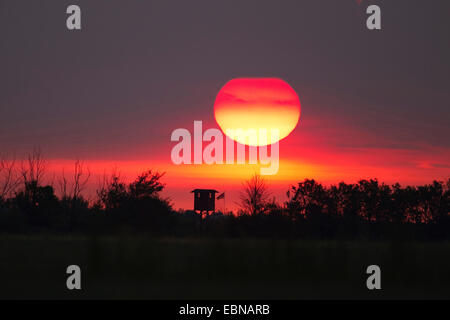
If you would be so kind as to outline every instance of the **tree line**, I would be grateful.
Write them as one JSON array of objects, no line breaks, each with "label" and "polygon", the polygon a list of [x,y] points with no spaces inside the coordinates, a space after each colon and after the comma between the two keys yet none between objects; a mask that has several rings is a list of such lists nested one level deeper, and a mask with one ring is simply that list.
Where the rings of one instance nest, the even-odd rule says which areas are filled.
[{"label": "tree line", "polygon": [[384,240],[401,239],[422,241],[450,239],[450,178],[445,182],[434,181],[430,184],[419,186],[388,185],[375,179],[365,180],[352,184],[342,182],[336,185],[325,186],[310,178],[289,187],[284,201],[280,203],[270,196],[268,184],[260,175],[255,175],[243,183],[237,212],[215,212],[204,218],[198,213],[191,210],[174,210],[169,199],[160,196],[165,186],[162,182],[163,173],[151,170],[142,173],[129,183],[124,182],[117,173],[105,176],[97,189],[95,200],[88,201],[83,194],[90,177],[90,172],[80,160],[75,162],[72,177],[68,178],[64,174],[51,184],[44,183],[46,164],[39,151],[33,151],[27,160],[19,164],[12,160],[0,159],[0,233],[28,233],[39,232],[99,234],[134,233],[154,236],[223,237],[275,237],[347,239],[377,239]]}]

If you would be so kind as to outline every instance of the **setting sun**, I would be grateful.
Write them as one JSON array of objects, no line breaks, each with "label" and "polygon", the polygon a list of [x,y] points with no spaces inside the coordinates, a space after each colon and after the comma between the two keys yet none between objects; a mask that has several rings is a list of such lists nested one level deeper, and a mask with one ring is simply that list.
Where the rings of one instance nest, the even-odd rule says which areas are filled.
[{"label": "setting sun", "polygon": [[[261,146],[274,143],[288,136],[296,126],[300,117],[300,102],[296,93],[292,87],[280,78],[238,78],[227,82],[220,90],[215,100],[214,109],[215,118],[222,131],[233,140],[246,145]],[[248,137],[248,133],[252,130],[259,135],[262,130],[267,131],[267,140],[265,141],[260,139],[253,141]],[[230,130],[236,132],[233,136],[229,134]],[[277,135],[270,134],[277,131]]]}]

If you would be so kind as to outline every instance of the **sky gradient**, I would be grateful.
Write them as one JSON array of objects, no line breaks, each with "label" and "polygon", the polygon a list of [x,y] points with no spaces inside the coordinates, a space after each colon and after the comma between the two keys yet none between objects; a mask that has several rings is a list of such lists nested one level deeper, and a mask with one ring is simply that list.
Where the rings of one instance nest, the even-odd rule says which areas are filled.
[{"label": "sky gradient", "polygon": [[205,187],[227,192],[227,207],[232,207],[242,182],[256,170],[253,166],[207,165],[176,166],[171,163],[170,152],[175,143],[170,141],[171,132],[178,127],[193,130],[193,120],[202,120],[204,128],[219,128],[214,118],[214,101],[219,90],[230,79],[244,77],[277,77],[286,81],[297,93],[301,102],[301,116],[299,124],[289,136],[280,142],[280,167],[278,175],[268,178],[273,194],[282,202],[288,185],[310,177],[325,183],[354,182],[361,178],[377,178],[388,183],[419,184],[450,178],[450,45],[448,38],[450,5],[448,1],[369,1],[382,8],[382,31],[368,31],[365,26],[367,1],[342,0],[302,1],[77,1],[82,11],[82,31],[68,31],[65,26],[65,10],[71,1],[4,1],[0,2],[0,113],[0,152],[20,158],[35,147],[40,147],[53,171],[70,170],[75,158],[83,159],[94,174],[92,191],[98,176],[116,167],[128,180],[147,167],[165,172],[166,194],[177,207],[191,208],[191,189]]}]

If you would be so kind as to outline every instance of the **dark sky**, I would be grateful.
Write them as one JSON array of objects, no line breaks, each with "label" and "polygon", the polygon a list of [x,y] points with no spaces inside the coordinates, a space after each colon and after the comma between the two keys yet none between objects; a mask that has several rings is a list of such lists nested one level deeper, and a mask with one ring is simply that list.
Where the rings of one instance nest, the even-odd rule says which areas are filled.
[{"label": "dark sky", "polygon": [[[326,119],[325,124],[339,127],[347,124],[380,139],[367,141],[346,139],[333,144],[348,146],[398,148],[413,148],[419,144],[449,150],[450,87],[449,1],[371,1],[342,0],[278,1],[217,1],[213,0],[165,1],[33,1],[1,0],[0,5],[0,147],[3,152],[23,153],[34,146],[40,146],[50,158],[138,159],[169,156],[169,137],[173,129],[192,125],[193,119],[202,120],[214,126],[212,107],[216,93],[225,82],[235,77],[264,76],[282,77],[296,89],[302,102],[302,118]],[[382,10],[382,31],[368,31],[365,26],[365,8],[370,4],[378,4]],[[82,31],[66,30],[66,6],[77,3],[82,9]]]}]

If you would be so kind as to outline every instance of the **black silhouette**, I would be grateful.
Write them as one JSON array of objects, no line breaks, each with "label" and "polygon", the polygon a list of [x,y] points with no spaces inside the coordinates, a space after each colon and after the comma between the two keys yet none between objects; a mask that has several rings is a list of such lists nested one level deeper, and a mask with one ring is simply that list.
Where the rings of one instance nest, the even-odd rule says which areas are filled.
[{"label": "black silhouette", "polygon": [[[387,185],[376,180],[362,180],[355,184],[342,183],[326,187],[309,178],[288,189],[286,201],[281,204],[269,198],[268,185],[262,177],[255,175],[244,184],[240,199],[241,208],[236,214],[231,212],[216,212],[204,218],[194,211],[173,210],[169,200],[159,196],[165,186],[161,181],[164,174],[149,170],[138,176],[133,183],[124,183],[118,174],[113,174],[98,188],[96,201],[87,201],[82,194],[91,174],[85,169],[82,162],[76,161],[73,180],[62,177],[59,182],[61,196],[57,197],[53,186],[42,183],[45,172],[45,162],[38,151],[34,151],[16,171],[15,161],[2,160],[0,168],[1,179],[0,184],[0,233],[54,232],[95,233],[139,232],[151,235],[171,236],[260,237],[287,237],[304,238],[437,240],[450,239],[450,178],[446,183],[435,181],[428,185],[403,187],[399,184]],[[212,194],[211,202],[216,198]]]}]

